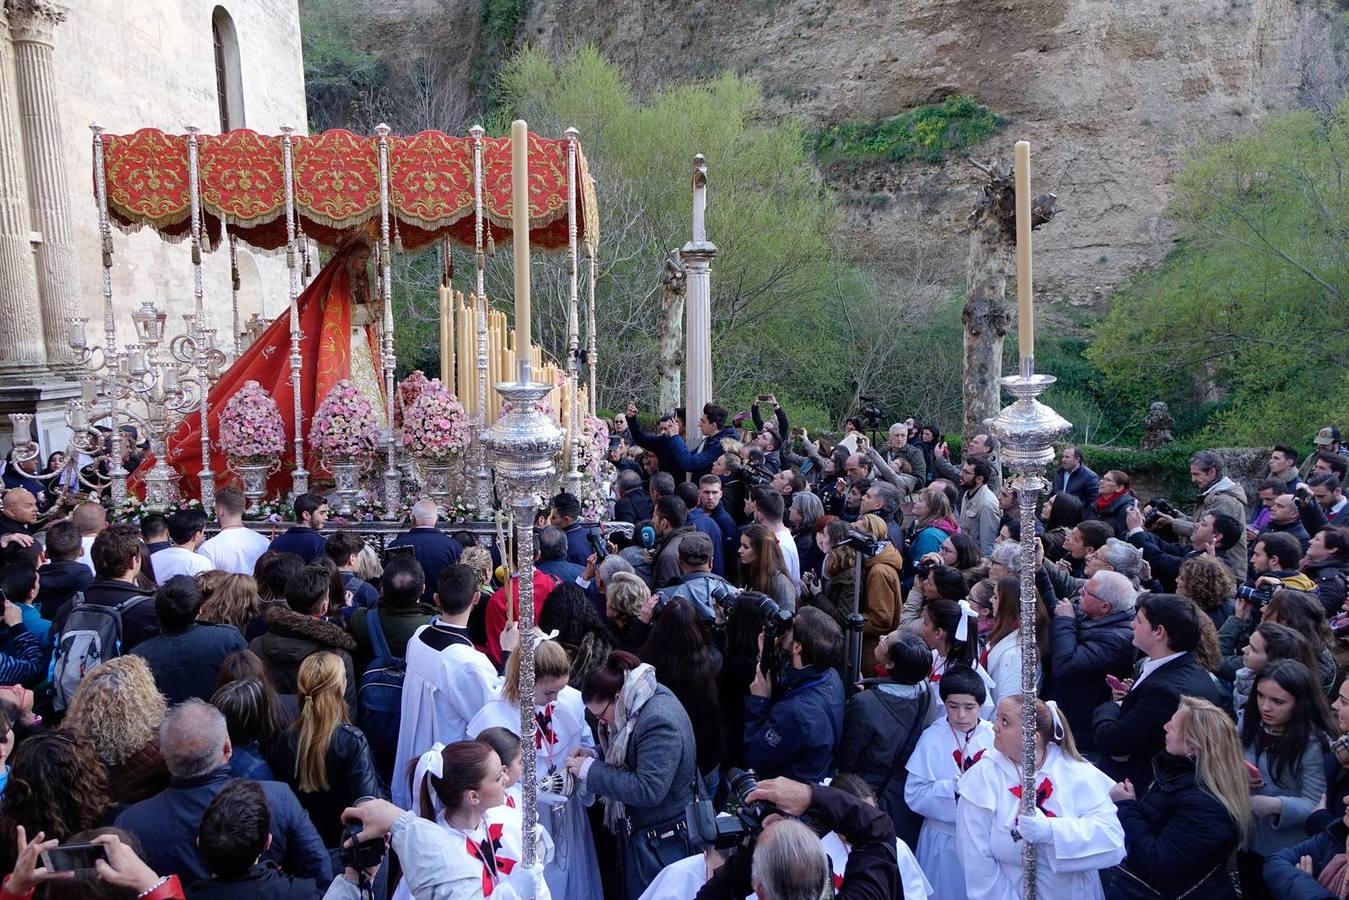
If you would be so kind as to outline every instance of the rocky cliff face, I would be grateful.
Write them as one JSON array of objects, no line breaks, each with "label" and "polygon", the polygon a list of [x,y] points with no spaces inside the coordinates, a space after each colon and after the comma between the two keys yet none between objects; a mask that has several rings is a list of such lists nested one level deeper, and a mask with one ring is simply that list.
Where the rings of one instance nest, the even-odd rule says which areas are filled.
[{"label": "rocky cliff face", "polygon": [[[729,69],[761,79],[772,114],[796,114],[816,123],[885,118],[958,92],[970,95],[1008,120],[1006,129],[975,151],[981,156],[1008,155],[1014,139],[1032,141],[1035,188],[1057,192],[1063,213],[1037,240],[1037,293],[1053,303],[1099,311],[1099,300],[1128,275],[1165,257],[1175,233],[1166,216],[1171,180],[1190,148],[1206,140],[1239,134],[1270,113],[1308,104],[1329,105],[1343,95],[1348,69],[1341,51],[1343,15],[1332,0],[725,0],[532,0],[518,36],[551,51],[592,41],[644,87]],[[941,165],[847,167],[829,178],[848,198],[854,252],[883,266],[917,239],[943,249],[950,262],[950,279],[959,284],[966,245],[960,233],[980,176],[965,163],[955,159]],[[456,23],[448,53],[472,55],[478,5],[461,0],[412,0],[405,9],[437,6],[442,21]],[[391,4],[383,4],[382,24],[390,24]],[[672,187],[683,183],[681,173],[671,173]]]}]

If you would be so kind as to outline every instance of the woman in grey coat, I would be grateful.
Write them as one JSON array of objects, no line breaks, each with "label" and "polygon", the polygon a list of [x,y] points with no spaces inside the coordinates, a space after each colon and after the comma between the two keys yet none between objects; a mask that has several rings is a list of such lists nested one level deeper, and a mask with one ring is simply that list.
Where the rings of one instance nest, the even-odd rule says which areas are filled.
[{"label": "woman in grey coat", "polygon": [[585,795],[599,797],[605,804],[605,822],[620,840],[624,897],[637,900],[662,867],[696,853],[688,835],[684,812],[694,794],[697,775],[695,739],[689,717],[675,695],[656,681],[654,669],[629,653],[614,650],[603,665],[589,673],[581,693],[588,710],[599,722],[599,738],[604,758],[596,758],[588,748],[578,748],[565,764],[581,784]]}]

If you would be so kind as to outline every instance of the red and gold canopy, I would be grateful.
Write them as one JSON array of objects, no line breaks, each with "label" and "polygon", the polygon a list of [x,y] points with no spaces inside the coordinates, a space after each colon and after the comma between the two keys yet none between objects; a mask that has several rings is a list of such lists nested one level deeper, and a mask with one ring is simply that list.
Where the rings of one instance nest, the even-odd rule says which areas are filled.
[{"label": "red and gold canopy", "polygon": [[[410,137],[389,136],[389,177],[391,232],[395,227],[405,249],[412,251],[447,237],[467,247],[474,247],[473,139],[426,131]],[[222,221],[243,242],[270,250],[286,244],[283,139],[240,128],[221,135],[199,135],[199,176],[203,214],[212,245],[218,244]],[[351,229],[378,223],[380,214],[379,139],[338,130],[292,137],[297,222],[307,236],[326,246],[338,246]],[[128,135],[103,135],[109,216],[123,228],[150,227],[167,236],[178,237],[190,230],[188,138],[152,129],[142,129]],[[566,141],[529,134],[530,243],[551,251],[568,246]],[[512,213],[510,138],[483,138],[484,214],[497,244],[509,239]],[[577,239],[594,242],[599,238],[597,204],[586,161],[578,146]]]}]

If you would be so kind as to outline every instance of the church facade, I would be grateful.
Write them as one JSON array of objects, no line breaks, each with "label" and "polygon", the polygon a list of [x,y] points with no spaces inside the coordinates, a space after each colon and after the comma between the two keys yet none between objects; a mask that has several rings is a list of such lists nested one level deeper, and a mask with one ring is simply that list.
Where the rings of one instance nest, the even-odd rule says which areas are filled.
[{"label": "church facade", "polygon": [[[102,255],[92,173],[92,122],[114,135],[148,127],[181,133],[190,124],[209,134],[244,127],[274,135],[283,125],[306,131],[304,84],[297,0],[83,0],[69,6],[49,0],[4,0],[0,32],[0,435],[8,431],[7,412],[36,411],[38,437],[44,453],[65,447],[63,401],[78,396],[78,364],[66,341],[68,318],[87,316],[91,341],[100,342],[103,330]],[[167,336],[183,332],[182,314],[194,311],[190,244],[166,242],[147,230],[129,235],[113,227],[111,281],[119,345],[135,339],[129,313],[148,299],[167,315]],[[288,281],[284,258],[239,247],[241,324],[256,312],[269,321],[286,308]],[[227,353],[233,349],[232,283],[227,249],[222,247],[204,255],[205,315]]]}]

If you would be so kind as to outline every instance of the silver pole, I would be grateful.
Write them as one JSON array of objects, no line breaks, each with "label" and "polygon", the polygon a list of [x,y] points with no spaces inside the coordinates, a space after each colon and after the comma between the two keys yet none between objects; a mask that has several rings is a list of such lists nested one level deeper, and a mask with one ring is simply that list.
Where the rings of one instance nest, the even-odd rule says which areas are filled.
[{"label": "silver pole", "polygon": [[194,350],[193,360],[200,386],[199,414],[200,426],[201,467],[199,474],[201,502],[208,515],[213,512],[215,495],[215,482],[210,455],[209,408],[208,398],[209,384],[204,353],[206,348],[204,301],[204,283],[202,263],[202,219],[199,178],[199,128],[188,124],[189,180],[194,303],[195,313],[191,336]]},{"label": "silver pole", "polygon": [[487,379],[488,357],[487,334],[487,302],[485,294],[484,218],[483,195],[482,143],[485,131],[481,125],[475,125],[469,130],[474,143],[475,262],[476,374],[476,407],[473,425],[473,437],[477,447],[477,468],[476,479],[478,519],[490,519],[492,512],[491,477],[487,465]]},{"label": "silver pole", "polygon": [[[111,278],[113,247],[107,200],[106,165],[104,151],[102,126],[95,123],[90,126],[93,133],[93,148],[95,164],[95,187],[98,210],[102,257],[102,291],[104,303],[105,358],[104,365],[106,376],[102,379],[105,385],[116,379],[118,355]],[[119,512],[127,505],[127,473],[122,462],[122,436],[119,426],[118,408],[109,391],[105,390],[109,403],[113,467],[109,474],[111,480],[110,499],[113,510]],[[96,408],[90,408],[90,423],[96,419]]]},{"label": "silver pole", "polygon": [[295,469],[292,473],[292,493],[297,496],[308,492],[309,474],[305,467],[303,410],[301,396],[301,372],[302,358],[300,350],[301,335],[297,302],[300,291],[300,276],[296,240],[296,220],[293,154],[293,127],[283,126],[284,194],[286,209],[287,249],[286,256],[289,275],[289,302],[291,346],[290,353],[291,380],[293,395]]},{"label": "silver pole", "polygon": [[397,468],[396,447],[393,425],[395,352],[393,336],[392,289],[389,208],[389,158],[388,139],[391,129],[386,123],[379,123],[375,129],[379,139],[381,227],[381,292],[383,296],[383,359],[386,399],[386,466],[383,473],[385,519],[395,520],[399,513],[401,479]]},{"label": "silver pole", "polygon": [[582,492],[577,447],[583,432],[580,426],[578,405],[580,380],[579,339],[577,185],[579,172],[577,156],[579,132],[575,127],[566,129],[564,136],[567,143],[567,179],[568,250],[567,261],[568,287],[568,320],[567,379],[570,391],[565,453],[568,464],[566,487],[568,492],[579,498]]}]

